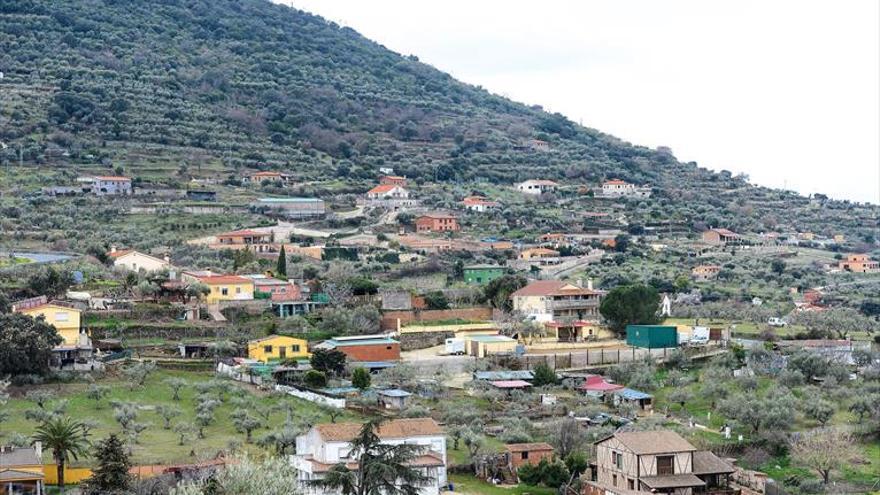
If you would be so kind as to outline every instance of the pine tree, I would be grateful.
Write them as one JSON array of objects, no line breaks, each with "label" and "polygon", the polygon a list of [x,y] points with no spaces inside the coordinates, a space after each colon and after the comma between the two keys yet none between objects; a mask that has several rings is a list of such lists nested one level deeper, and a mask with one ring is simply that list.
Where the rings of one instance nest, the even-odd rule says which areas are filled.
[{"label": "pine tree", "polygon": [[129,493],[131,480],[129,473],[130,461],[125,452],[123,443],[115,434],[111,435],[97,444],[94,455],[99,465],[93,470],[93,475],[81,484],[81,492],[86,495],[97,494]]},{"label": "pine tree", "polygon": [[286,278],[287,274],[287,268],[286,253],[284,245],[282,243],[281,248],[277,262],[276,272],[277,275],[282,276]]}]

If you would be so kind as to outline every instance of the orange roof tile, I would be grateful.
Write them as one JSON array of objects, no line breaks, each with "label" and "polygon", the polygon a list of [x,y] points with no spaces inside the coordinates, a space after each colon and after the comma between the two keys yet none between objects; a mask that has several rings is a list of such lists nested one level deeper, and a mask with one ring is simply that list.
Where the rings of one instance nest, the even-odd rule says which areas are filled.
[{"label": "orange roof tile", "polygon": [[[377,433],[379,437],[384,439],[401,438],[416,436],[427,436],[444,435],[443,429],[431,418],[412,418],[410,419],[399,419],[383,422],[379,427]],[[364,424],[358,423],[325,423],[314,426],[325,441],[350,441],[358,435]]]},{"label": "orange roof tile", "polygon": [[391,191],[395,188],[400,186],[392,184],[381,184],[368,191],[368,194],[381,194],[386,193]]}]

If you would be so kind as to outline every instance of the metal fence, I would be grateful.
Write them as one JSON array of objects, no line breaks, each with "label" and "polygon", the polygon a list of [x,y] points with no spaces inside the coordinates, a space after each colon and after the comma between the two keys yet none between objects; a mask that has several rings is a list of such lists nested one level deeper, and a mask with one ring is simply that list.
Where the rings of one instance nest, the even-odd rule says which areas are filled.
[{"label": "metal fence", "polygon": [[702,348],[665,348],[649,349],[632,347],[626,348],[605,349],[603,348],[585,351],[574,351],[566,353],[538,354],[529,354],[517,357],[521,369],[532,369],[540,363],[545,363],[553,369],[576,369],[641,361],[649,358],[656,361],[666,360],[672,353],[680,349],[687,356],[691,358],[709,357],[721,352],[722,348],[717,346],[710,346]]}]

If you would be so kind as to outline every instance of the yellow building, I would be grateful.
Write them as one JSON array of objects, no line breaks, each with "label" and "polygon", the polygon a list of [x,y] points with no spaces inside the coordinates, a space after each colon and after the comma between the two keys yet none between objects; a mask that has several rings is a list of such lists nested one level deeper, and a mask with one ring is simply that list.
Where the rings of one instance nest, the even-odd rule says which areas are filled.
[{"label": "yellow building", "polygon": [[75,346],[79,343],[81,327],[81,311],[75,308],[65,306],[55,302],[49,302],[45,296],[42,296],[21,301],[13,305],[13,311],[35,318],[42,316],[47,324],[54,326],[63,340],[62,346]]},{"label": "yellow building", "polygon": [[224,301],[231,301],[254,300],[254,284],[252,280],[247,278],[233,275],[212,275],[206,276],[198,277],[198,281],[206,285],[211,290],[205,298],[207,304],[214,304]]},{"label": "yellow building", "polygon": [[275,360],[279,360],[309,358],[311,355],[308,351],[308,345],[306,340],[285,336],[271,335],[264,338],[249,341],[248,346],[248,358],[264,362]]}]

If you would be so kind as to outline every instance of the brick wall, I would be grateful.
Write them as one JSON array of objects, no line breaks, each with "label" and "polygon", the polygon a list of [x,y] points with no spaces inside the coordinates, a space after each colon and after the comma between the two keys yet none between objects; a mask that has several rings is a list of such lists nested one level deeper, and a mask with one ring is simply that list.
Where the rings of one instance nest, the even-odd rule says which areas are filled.
[{"label": "brick wall", "polygon": [[344,353],[352,361],[396,361],[400,360],[400,344],[396,343],[392,344],[386,344],[381,344],[359,345],[342,346],[336,348]]},{"label": "brick wall", "polygon": [[537,451],[528,451],[526,460],[522,457],[525,452],[510,452],[509,454],[510,463],[513,469],[516,470],[523,465],[529,464],[530,465],[537,465],[541,459],[547,458],[548,462],[552,460],[553,451],[549,450],[539,450]]},{"label": "brick wall", "polygon": [[484,307],[475,307],[473,308],[467,308],[443,310],[401,311],[388,311],[384,313],[380,324],[383,331],[393,331],[397,330],[397,321],[399,318],[401,326],[411,323],[444,320],[460,319],[467,320],[478,320],[482,321],[491,320],[493,313],[492,308]]}]

